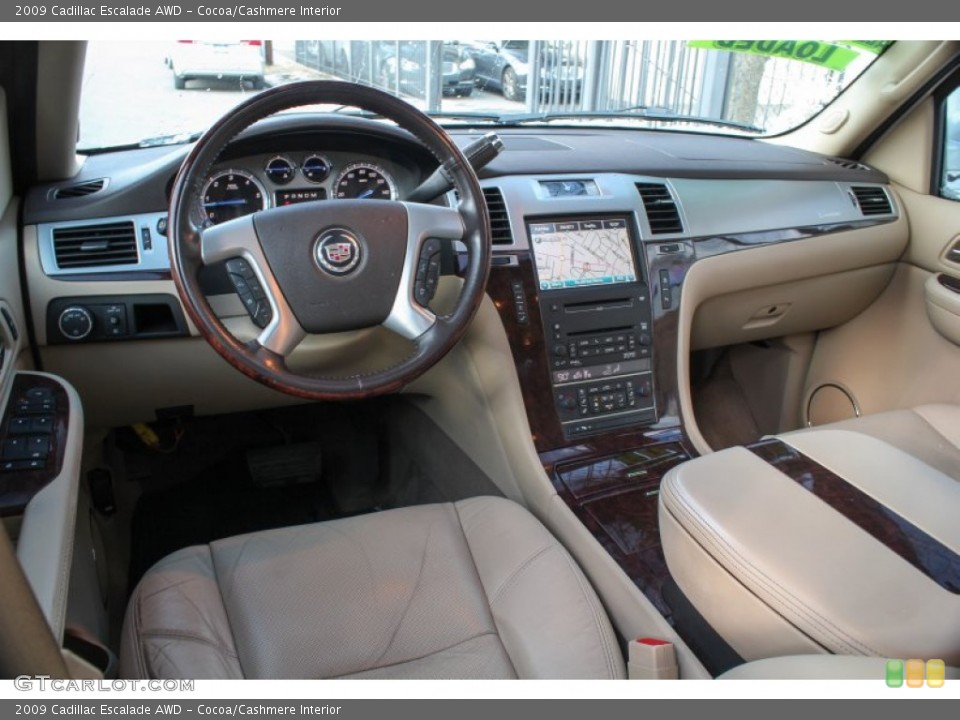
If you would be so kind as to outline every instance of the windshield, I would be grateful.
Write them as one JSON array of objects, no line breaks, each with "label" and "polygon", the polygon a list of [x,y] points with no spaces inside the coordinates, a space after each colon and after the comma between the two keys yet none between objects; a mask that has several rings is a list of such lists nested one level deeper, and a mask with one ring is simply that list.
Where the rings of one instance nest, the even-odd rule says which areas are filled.
[{"label": "windshield", "polygon": [[875,41],[815,41],[511,40],[385,41],[264,40],[222,41],[183,40],[174,42],[91,42],[88,46],[81,103],[79,149],[92,150],[119,146],[164,144],[187,141],[230,108],[265,87],[306,79],[343,79],[381,88],[402,97],[445,122],[468,122],[476,124],[563,123],[611,123],[752,135],[778,135],[807,121],[841,93],[890,43]]}]

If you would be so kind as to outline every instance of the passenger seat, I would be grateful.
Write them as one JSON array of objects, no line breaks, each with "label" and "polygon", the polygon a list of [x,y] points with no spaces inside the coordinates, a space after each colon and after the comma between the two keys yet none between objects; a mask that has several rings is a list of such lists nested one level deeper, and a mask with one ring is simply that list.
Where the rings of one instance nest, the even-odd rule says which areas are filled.
[{"label": "passenger seat", "polygon": [[[883,412],[821,426],[815,429],[831,429],[846,430],[872,436],[898,448],[942,472],[955,480],[960,481],[960,406],[949,404],[928,404],[911,409]],[[795,433],[783,433],[787,436]]]}]

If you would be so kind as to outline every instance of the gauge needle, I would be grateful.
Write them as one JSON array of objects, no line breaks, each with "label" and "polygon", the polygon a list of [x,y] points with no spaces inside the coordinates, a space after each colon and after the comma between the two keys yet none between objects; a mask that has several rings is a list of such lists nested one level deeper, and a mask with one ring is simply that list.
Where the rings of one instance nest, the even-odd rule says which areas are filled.
[{"label": "gauge needle", "polygon": [[368,188],[358,195],[356,199],[363,199],[367,198],[371,196],[376,192],[376,188]]},{"label": "gauge needle", "polygon": [[226,200],[210,202],[205,203],[204,207],[208,208],[226,206],[230,206],[245,205],[249,202],[245,199],[229,199],[231,200]]}]

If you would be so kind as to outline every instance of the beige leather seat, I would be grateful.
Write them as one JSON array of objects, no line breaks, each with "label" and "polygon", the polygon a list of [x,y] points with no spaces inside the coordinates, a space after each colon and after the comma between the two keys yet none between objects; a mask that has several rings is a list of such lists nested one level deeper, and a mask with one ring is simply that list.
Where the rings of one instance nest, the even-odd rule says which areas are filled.
[{"label": "beige leather seat", "polygon": [[[799,654],[829,653],[894,658],[939,658],[954,666],[960,664],[960,531],[955,521],[960,497],[957,469],[950,475],[865,432],[852,432],[833,425],[781,436],[770,442],[767,456],[737,446],[679,465],[666,474],[660,493],[660,528],[667,564],[678,585],[703,616],[745,660]],[[941,442],[942,458],[949,460],[949,450]]]},{"label": "beige leather seat", "polygon": [[[910,409],[883,412],[821,426],[821,429],[832,429],[847,430],[874,437],[898,448],[960,482],[960,406],[949,404],[929,404]],[[803,434],[807,430],[796,431]],[[786,433],[790,436],[796,433]]]},{"label": "beige leather seat", "polygon": [[518,505],[504,499],[484,497],[449,504],[412,507],[329,522],[256,533],[177,551],[153,567],[139,584],[128,607],[121,652],[121,675],[145,678],[623,678],[624,663],[611,626],[594,592],[568,553],[532,515]]}]

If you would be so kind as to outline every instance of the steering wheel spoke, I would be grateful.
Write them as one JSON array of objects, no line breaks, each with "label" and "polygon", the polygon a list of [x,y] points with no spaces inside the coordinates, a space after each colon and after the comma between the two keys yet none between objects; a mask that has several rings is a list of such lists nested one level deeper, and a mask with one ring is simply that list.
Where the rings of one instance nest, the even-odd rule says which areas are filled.
[{"label": "steering wheel spoke", "polygon": [[[269,320],[255,339],[258,344],[275,354],[285,358],[300,344],[306,334],[286,300],[264,255],[257,235],[252,216],[244,216],[222,224],[206,228],[200,236],[201,258],[206,265],[227,261],[227,273],[238,276],[248,285],[252,284],[247,273],[252,273],[262,291],[262,297],[247,298],[241,297],[242,302],[257,303],[257,309],[251,313],[256,316],[261,312],[259,304],[266,303],[269,307]],[[232,265],[235,260],[243,260],[243,266]]]},{"label": "steering wheel spoke", "polygon": [[438,318],[428,307],[439,279],[440,240],[459,240],[463,238],[464,228],[462,217],[457,210],[440,206],[410,203],[402,203],[407,211],[408,227],[404,265],[399,286],[390,314],[383,323],[385,327],[410,340],[415,340],[431,329]]}]

